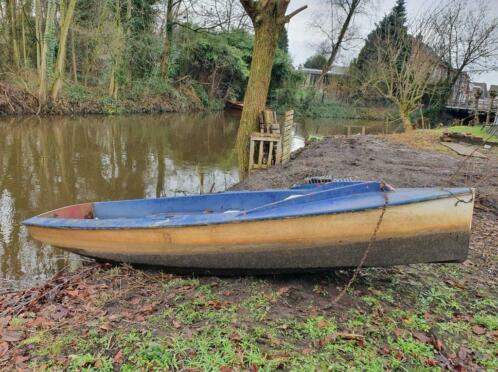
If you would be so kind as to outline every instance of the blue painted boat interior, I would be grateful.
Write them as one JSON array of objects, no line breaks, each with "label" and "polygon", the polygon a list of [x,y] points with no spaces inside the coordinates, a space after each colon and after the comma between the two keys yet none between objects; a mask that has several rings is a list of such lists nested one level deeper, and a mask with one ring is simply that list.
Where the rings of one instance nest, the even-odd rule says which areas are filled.
[{"label": "blue painted boat interior", "polygon": [[389,206],[415,203],[442,198],[455,197],[471,192],[470,188],[409,188],[383,191],[381,182],[330,182],[332,183],[298,185],[292,188],[261,191],[246,191],[164,198],[101,202],[93,203],[94,219],[69,219],[49,217],[42,215],[23,221],[25,225],[57,228],[96,229],[152,228],[205,225],[260,220],[276,219],[349,212],[383,207],[386,194]]}]

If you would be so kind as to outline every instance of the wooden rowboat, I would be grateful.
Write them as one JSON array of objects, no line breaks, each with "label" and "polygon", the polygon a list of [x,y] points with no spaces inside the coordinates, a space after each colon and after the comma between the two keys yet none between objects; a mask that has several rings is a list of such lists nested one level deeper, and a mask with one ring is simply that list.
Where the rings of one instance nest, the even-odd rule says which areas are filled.
[{"label": "wooden rowboat", "polygon": [[322,184],[308,184],[280,190],[229,192],[194,196],[88,203],[65,207],[23,221],[34,239],[78,254],[103,260],[164,266],[177,271],[229,274],[256,272],[277,272],[349,267],[357,266],[370,242],[384,205],[385,213],[375,240],[370,249],[364,266],[382,266],[428,262],[460,262],[467,258],[473,208],[474,190],[467,188],[408,188],[395,190],[378,182],[333,182]]},{"label": "wooden rowboat", "polygon": [[244,106],[243,102],[239,101],[230,100],[226,100],[225,107],[228,109],[230,109],[242,111]]}]

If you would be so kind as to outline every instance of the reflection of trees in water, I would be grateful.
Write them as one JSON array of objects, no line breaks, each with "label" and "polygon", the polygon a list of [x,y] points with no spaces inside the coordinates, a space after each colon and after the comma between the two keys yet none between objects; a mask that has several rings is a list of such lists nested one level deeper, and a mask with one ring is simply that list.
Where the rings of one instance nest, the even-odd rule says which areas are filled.
[{"label": "reflection of trees in water", "polygon": [[89,117],[12,118],[0,121],[0,277],[11,279],[22,277],[29,281],[29,276],[36,278],[60,269],[68,262],[54,259],[56,255],[69,255],[31,241],[20,223],[23,219],[38,213],[66,205],[86,201],[134,198],[215,191],[220,191],[238,181],[238,176],[233,149],[236,132],[236,120],[213,114],[181,115],[106,117],[95,116]]}]

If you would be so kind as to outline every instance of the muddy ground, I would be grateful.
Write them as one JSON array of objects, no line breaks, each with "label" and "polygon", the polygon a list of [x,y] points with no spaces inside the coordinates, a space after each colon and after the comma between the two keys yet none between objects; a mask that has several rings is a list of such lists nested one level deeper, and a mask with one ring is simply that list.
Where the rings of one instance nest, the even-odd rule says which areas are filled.
[{"label": "muddy ground", "polygon": [[493,151],[489,160],[471,159],[462,164],[463,159],[438,147],[436,135],[420,132],[415,134],[384,137],[334,138],[311,144],[286,165],[253,174],[236,188],[256,189],[287,186],[303,181],[306,176],[331,175],[338,178],[381,179],[396,186],[460,185],[478,186],[479,196],[474,220],[469,259],[462,264],[413,265],[382,269],[364,269],[339,303],[333,301],[351,279],[352,271],[342,270],[310,275],[229,278],[176,276],[156,271],[91,264],[71,273],[64,271],[42,286],[4,295],[0,299],[0,369],[53,369],[121,371],[144,370],[234,371],[305,370],[498,370],[498,298],[497,281],[498,239],[497,206],[498,158]]},{"label": "muddy ground", "polygon": [[282,166],[275,167],[269,172],[254,172],[249,178],[237,185],[234,189],[255,189],[279,187],[286,187],[303,181],[308,176],[330,175],[335,178],[350,178],[362,180],[382,180],[396,187],[455,186],[477,187],[479,201],[484,205],[498,212],[498,152],[493,148],[488,155],[489,159],[471,158],[467,159],[452,152],[438,143],[436,137],[432,134],[421,132],[408,136],[403,134],[384,136],[359,136],[327,138],[322,141],[309,144],[305,149],[295,155],[294,160]]}]

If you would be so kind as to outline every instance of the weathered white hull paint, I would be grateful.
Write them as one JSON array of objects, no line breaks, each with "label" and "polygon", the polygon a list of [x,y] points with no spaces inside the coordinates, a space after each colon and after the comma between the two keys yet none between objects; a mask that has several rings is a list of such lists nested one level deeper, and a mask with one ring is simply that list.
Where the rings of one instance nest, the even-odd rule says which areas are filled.
[{"label": "weathered white hull paint", "polygon": [[[52,228],[27,226],[33,238],[57,247],[83,255],[100,259],[141,264],[159,265],[181,270],[206,272],[255,271],[271,272],[356,266],[368,245],[380,216],[381,208],[354,212],[198,226],[136,229],[89,230]],[[366,262],[366,266],[382,266],[428,262],[456,262],[465,260],[468,252],[473,206],[472,202],[458,202],[453,196],[429,201],[388,207],[373,246]],[[472,195],[470,191],[468,195],[459,195],[458,199],[472,200]]]}]

